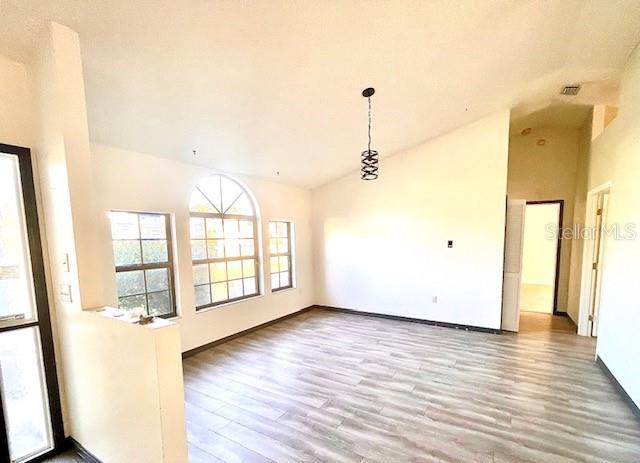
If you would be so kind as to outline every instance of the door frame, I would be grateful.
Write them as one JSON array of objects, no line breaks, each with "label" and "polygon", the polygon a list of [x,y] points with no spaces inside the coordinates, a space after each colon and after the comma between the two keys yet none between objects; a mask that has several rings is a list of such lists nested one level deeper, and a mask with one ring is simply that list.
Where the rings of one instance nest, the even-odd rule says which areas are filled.
[{"label": "door frame", "polygon": [[[558,295],[559,289],[560,269],[562,245],[563,214],[564,212],[564,200],[560,199],[555,200],[542,200],[526,201],[526,206],[530,205],[559,204],[558,230],[557,237],[556,257],[555,268],[554,289],[553,308],[553,315],[561,315],[566,316],[567,312],[560,312],[558,309]],[[525,208],[525,216],[526,214],[526,207]],[[526,226],[526,220],[525,222],[525,228]]]},{"label": "door frame", "polygon": [[[17,329],[37,326],[39,330],[42,357],[51,424],[53,450],[28,460],[30,462],[38,461],[63,449],[66,443],[65,438],[59,386],[58,381],[47,288],[40,229],[39,225],[37,203],[33,174],[30,149],[0,143],[0,152],[17,156],[18,160],[24,207],[25,218],[32,270],[37,317],[37,321],[22,325]],[[8,437],[5,427],[5,422],[1,395],[0,398],[0,459],[5,458],[9,462],[8,447]],[[17,328],[13,327],[0,328],[0,333]]]},{"label": "door frame", "polygon": [[[592,264],[594,257],[594,246],[593,239],[588,239],[588,237],[583,237],[583,244],[580,296],[578,319],[578,335],[591,337],[588,318],[590,309],[592,284],[591,280],[592,274]],[[613,183],[608,181],[588,191],[586,205],[585,230],[591,230],[595,229],[597,222],[597,203],[599,194],[609,191],[609,202],[613,188]],[[604,252],[605,241],[600,242]],[[602,267],[599,271],[602,272]]]},{"label": "door frame", "polygon": [[[522,199],[509,199],[508,196],[505,205],[505,217],[504,240],[502,266],[501,316],[501,324],[500,326],[502,331],[519,332],[520,312],[520,301],[522,268],[523,246],[524,227],[526,226],[525,214],[526,212],[526,200]],[[510,216],[509,211],[509,207],[518,207],[522,208],[522,218],[518,237],[519,243],[519,248],[518,263],[519,267],[518,272],[507,272],[507,260],[509,257],[507,253],[508,243],[511,236],[510,232],[514,231],[509,220]],[[515,330],[510,330],[505,326],[509,324],[509,320],[505,316],[505,291],[508,290],[507,274],[518,274],[517,293],[517,303],[515,309],[510,305],[507,308],[507,317],[512,314],[515,319]]]}]

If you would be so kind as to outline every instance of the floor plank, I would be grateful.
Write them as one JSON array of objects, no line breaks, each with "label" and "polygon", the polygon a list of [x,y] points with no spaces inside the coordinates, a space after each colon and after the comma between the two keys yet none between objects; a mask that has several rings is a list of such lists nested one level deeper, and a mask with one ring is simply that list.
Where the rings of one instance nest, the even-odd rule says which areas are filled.
[{"label": "floor plank", "polygon": [[494,335],[320,310],[314,310],[189,357],[184,362],[190,459],[194,462],[210,461],[345,462],[608,462],[640,462],[640,425],[594,361],[594,340],[575,336],[575,328],[565,319],[538,314],[523,314],[521,334]]}]

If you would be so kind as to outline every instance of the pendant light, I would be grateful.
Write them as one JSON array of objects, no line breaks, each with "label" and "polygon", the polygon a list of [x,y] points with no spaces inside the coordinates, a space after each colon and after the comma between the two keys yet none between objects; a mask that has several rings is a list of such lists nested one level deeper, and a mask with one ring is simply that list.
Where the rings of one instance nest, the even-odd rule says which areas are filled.
[{"label": "pendant light", "polygon": [[378,152],[371,149],[371,97],[375,92],[375,88],[367,88],[362,91],[362,96],[368,99],[368,145],[367,149],[361,153],[361,180],[374,180],[378,178]]}]

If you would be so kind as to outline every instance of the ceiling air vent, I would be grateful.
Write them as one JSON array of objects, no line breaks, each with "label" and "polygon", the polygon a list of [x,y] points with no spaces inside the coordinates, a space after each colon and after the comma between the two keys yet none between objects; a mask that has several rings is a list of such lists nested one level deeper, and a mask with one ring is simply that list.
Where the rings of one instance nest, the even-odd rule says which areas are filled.
[{"label": "ceiling air vent", "polygon": [[578,84],[574,84],[576,85],[570,85],[564,86],[562,90],[561,91],[561,95],[569,96],[573,96],[577,95],[580,90],[581,86]]}]

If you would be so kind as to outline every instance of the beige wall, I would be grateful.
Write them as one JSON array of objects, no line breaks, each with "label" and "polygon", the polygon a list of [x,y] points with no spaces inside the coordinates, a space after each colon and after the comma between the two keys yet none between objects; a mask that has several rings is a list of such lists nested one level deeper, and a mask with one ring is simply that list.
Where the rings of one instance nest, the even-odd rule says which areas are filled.
[{"label": "beige wall", "polygon": [[[510,199],[524,199],[530,201],[553,200],[564,200],[563,227],[571,227],[573,221],[578,159],[581,154],[580,147],[580,130],[576,129],[549,127],[534,127],[531,134],[524,136],[518,133],[509,138],[508,194]],[[570,240],[564,238],[561,245],[560,270],[558,290],[558,310],[566,311],[567,307],[572,244]],[[547,142],[542,146],[537,145],[537,139],[544,138]]]},{"label": "beige wall", "polygon": [[[640,407],[640,353],[637,340],[640,329],[640,308],[637,301],[638,275],[640,271],[640,240],[637,236],[633,239],[627,240],[605,239],[605,250],[602,268],[602,282],[597,347],[597,352],[622,386],[635,402]],[[640,227],[640,150],[640,50],[636,48],[628,63],[621,82],[620,108],[618,116],[604,132],[592,144],[589,170],[588,189],[592,189],[608,181],[612,181],[607,218],[608,225],[634,223],[637,235]]]},{"label": "beige wall", "polygon": [[[502,275],[504,239],[509,112],[502,111],[444,135],[415,148],[381,161],[379,179],[373,182],[362,182],[357,171],[312,191],[313,211],[314,259],[317,303],[337,307],[498,329],[501,322]],[[447,240],[453,240],[453,248],[447,248]]]},{"label": "beige wall", "polygon": [[557,241],[549,238],[548,224],[558,224],[559,204],[541,204],[539,205],[530,205],[526,207],[523,253],[522,284],[545,285],[554,285],[557,249]]},{"label": "beige wall", "polygon": [[[57,344],[56,353],[61,388],[67,400],[63,403],[66,431],[104,462],[144,461],[182,463],[187,459],[179,333],[178,326],[169,323],[157,330],[102,317],[83,309],[100,304],[104,297],[104,278],[99,265],[104,258],[96,244],[100,240],[89,142],[78,34],[53,22],[44,31],[29,71],[36,109],[33,150],[41,199],[47,262],[47,282]],[[70,285],[71,301],[61,297],[62,285]],[[69,269],[62,265],[68,255]]]},{"label": "beige wall", "polygon": [[0,56],[0,143],[28,147],[33,144],[33,98],[25,65]]},{"label": "beige wall", "polygon": [[[108,214],[113,209],[171,213],[174,219],[177,266],[177,297],[179,305],[179,323],[182,334],[182,350],[188,350],[302,309],[314,303],[311,255],[311,193],[307,190],[249,177],[237,177],[249,188],[256,198],[260,210],[263,242],[261,267],[265,276],[262,285],[263,295],[256,298],[202,311],[195,312],[189,230],[189,197],[197,181],[215,172],[209,169],[154,156],[93,144],[91,148],[95,164],[95,177],[100,223],[100,254],[105,255],[101,274],[106,276],[101,282],[107,295],[104,304],[117,305],[115,278]],[[268,263],[268,220],[288,220],[295,224],[295,256],[296,288],[271,294]]]},{"label": "beige wall", "polygon": [[[583,229],[585,224],[586,208],[587,185],[589,170],[591,143],[592,119],[590,116],[587,122],[579,131],[579,153],[577,165],[576,182],[576,189],[574,203],[574,209],[573,222],[575,230]],[[571,240],[571,255],[569,275],[569,283],[567,305],[567,313],[577,326],[579,319],[579,310],[582,272],[583,242],[579,235]]]}]

